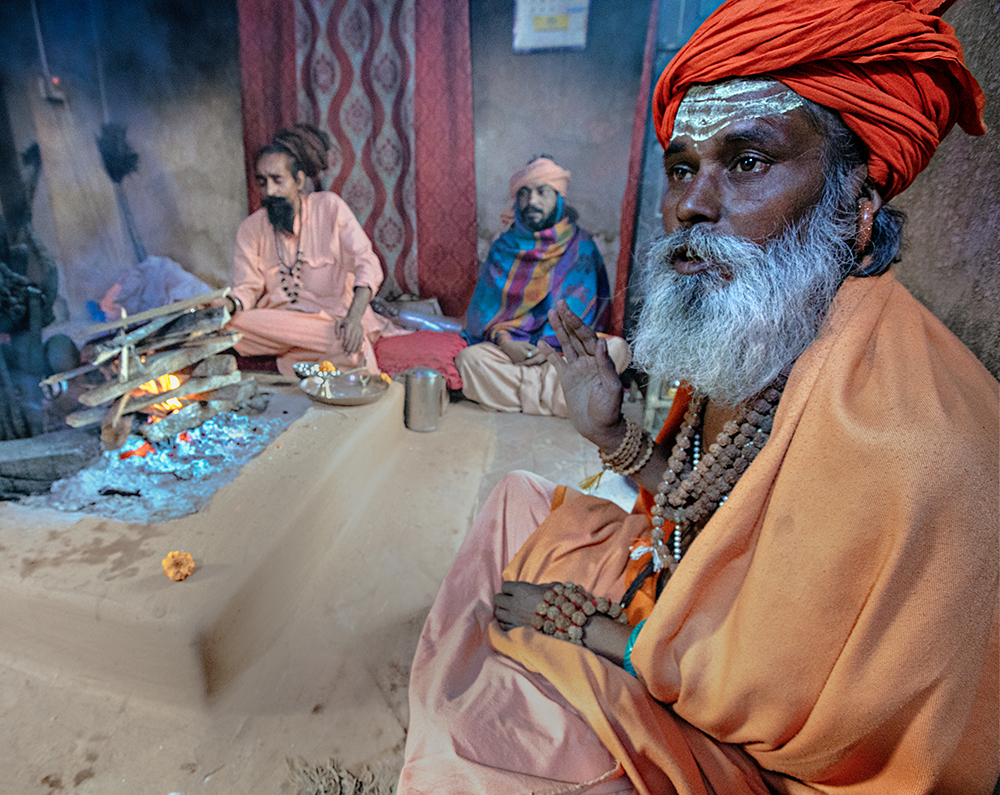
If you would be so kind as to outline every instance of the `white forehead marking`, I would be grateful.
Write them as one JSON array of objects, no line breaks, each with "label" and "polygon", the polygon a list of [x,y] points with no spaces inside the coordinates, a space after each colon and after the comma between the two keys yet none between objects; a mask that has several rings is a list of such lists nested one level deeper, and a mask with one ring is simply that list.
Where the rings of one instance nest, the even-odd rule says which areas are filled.
[{"label": "white forehead marking", "polygon": [[[706,141],[736,119],[764,117],[786,113],[805,104],[803,98],[775,80],[736,79],[716,84],[694,85],[686,93],[678,109],[674,123],[673,136],[687,135],[695,141]],[[774,86],[782,86],[780,91],[773,91]]]}]

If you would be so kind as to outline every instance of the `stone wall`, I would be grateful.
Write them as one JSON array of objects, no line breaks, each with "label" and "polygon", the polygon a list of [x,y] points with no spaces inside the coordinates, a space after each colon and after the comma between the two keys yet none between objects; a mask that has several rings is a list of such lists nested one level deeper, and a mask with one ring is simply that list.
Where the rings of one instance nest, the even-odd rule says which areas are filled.
[{"label": "stone wall", "polygon": [[969,137],[957,127],[942,144],[926,171],[893,203],[908,213],[904,259],[896,268],[899,279],[971,348],[993,374],[1000,377],[1000,2],[996,0],[967,0],[952,7],[944,17],[956,30],[965,51],[967,64],[987,96],[985,119],[989,132],[981,137]]},{"label": "stone wall", "polygon": [[[0,9],[0,29],[4,30],[5,47],[0,56],[0,73],[19,151],[38,140],[43,156],[42,178],[34,204],[35,228],[59,262],[62,294],[72,320],[85,320],[87,300],[97,300],[136,260],[124,228],[113,185],[104,168],[95,144],[105,118],[127,126],[127,139],[139,156],[138,170],[122,181],[140,236],[149,254],[169,257],[213,287],[227,282],[235,233],[247,210],[242,146],[235,0],[208,3],[191,0],[80,3],[73,0],[50,0],[37,6],[50,74],[58,77],[65,102],[43,100],[39,86],[42,67],[29,3],[5,4]],[[95,7],[104,83],[104,103],[101,94],[89,6]]]}]

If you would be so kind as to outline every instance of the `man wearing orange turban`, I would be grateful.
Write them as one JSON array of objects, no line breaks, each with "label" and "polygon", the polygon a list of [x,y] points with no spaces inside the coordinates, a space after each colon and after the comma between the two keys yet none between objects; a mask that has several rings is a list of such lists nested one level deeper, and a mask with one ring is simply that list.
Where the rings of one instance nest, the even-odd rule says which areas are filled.
[{"label": "man wearing orange turban", "polygon": [[903,216],[885,203],[911,182],[956,121],[969,133],[981,133],[982,92],[964,66],[960,46],[930,0],[730,0],[706,21],[662,74],[653,100],[666,177],[662,208],[665,233],[643,262],[643,305],[633,342],[636,361],[648,372],[685,382],[656,441],[621,416],[621,382],[601,342],[562,304],[549,315],[564,355],[547,354],[560,373],[572,422],[597,447],[606,468],[632,476],[643,489],[633,513],[524,473],[509,474],[483,506],[438,594],[419,642],[410,679],[410,726],[398,793],[627,793],[841,795],[988,795],[997,783],[1000,716],[1000,561],[997,480],[1000,473],[1000,388],[971,352],[896,281],[891,267],[900,250]]},{"label": "man wearing orange turban", "polygon": [[[589,327],[603,333],[611,300],[603,259],[590,234],[577,223],[577,211],[564,202],[571,173],[548,157],[540,155],[514,174],[510,181],[511,207],[500,216],[509,229],[493,243],[480,269],[462,333],[469,345],[456,358],[464,396],[489,410],[566,417],[568,413],[557,370],[540,354],[539,343],[543,341],[557,348],[559,344],[546,313],[559,300],[566,300]],[[614,337],[609,340],[619,373],[627,366],[631,357],[624,339]]]}]

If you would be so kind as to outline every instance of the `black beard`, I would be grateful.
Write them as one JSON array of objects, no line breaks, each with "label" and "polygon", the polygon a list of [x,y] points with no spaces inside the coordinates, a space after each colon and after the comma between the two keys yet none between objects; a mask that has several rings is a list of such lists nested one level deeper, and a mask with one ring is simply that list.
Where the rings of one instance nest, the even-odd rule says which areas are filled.
[{"label": "black beard", "polygon": [[276,230],[285,232],[289,234],[294,234],[294,222],[295,214],[294,209],[290,202],[283,197],[277,196],[269,196],[262,199],[262,206],[266,209],[269,221]]},{"label": "black beard", "polygon": [[554,226],[559,219],[556,218],[557,206],[544,218],[537,222],[533,222],[527,219],[522,211],[522,219],[525,225],[530,231],[537,232]]}]

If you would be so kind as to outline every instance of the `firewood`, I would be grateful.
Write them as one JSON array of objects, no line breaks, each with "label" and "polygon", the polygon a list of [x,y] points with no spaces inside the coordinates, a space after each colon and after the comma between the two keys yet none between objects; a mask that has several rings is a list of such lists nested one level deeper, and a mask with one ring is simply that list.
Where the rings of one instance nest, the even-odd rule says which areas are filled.
[{"label": "firewood", "polygon": [[197,309],[183,314],[158,333],[165,338],[182,337],[191,337],[196,336],[219,329],[229,321],[230,317],[227,309],[222,306],[211,306]]},{"label": "firewood", "polygon": [[202,395],[230,385],[239,383],[242,377],[242,373],[236,372],[228,375],[216,376],[205,378],[193,378],[176,388],[167,392],[145,395],[140,398],[132,398],[129,407],[129,411],[140,411],[150,406],[176,398],[188,398],[192,400],[203,400],[210,399]]},{"label": "firewood", "polygon": [[231,318],[225,307],[208,307],[202,309],[185,311],[151,321],[149,324],[126,335],[121,335],[85,346],[86,355],[94,365],[101,364],[120,354],[127,346],[138,356],[193,340],[221,329]]},{"label": "firewood", "polygon": [[[231,402],[238,407],[256,394],[257,388],[256,379],[252,376],[248,376],[235,383],[219,388],[203,396],[202,399],[217,400],[226,400]],[[242,373],[236,374],[242,376]]]},{"label": "firewood", "polygon": [[102,407],[74,411],[65,417],[66,424],[73,428],[82,428],[102,421],[108,410]]},{"label": "firewood", "polygon": [[229,401],[208,401],[193,403],[155,423],[143,426],[140,432],[148,441],[153,442],[163,441],[170,437],[182,432],[199,426],[219,413],[232,410],[235,406]]},{"label": "firewood", "polygon": [[[214,399],[215,393],[232,385],[240,386],[244,375],[238,371],[230,374],[189,380],[176,389],[161,393],[145,395],[141,397],[131,397],[128,406],[129,412],[137,412],[156,404],[175,398]],[[80,428],[102,421],[106,414],[106,409],[102,407],[74,411],[64,419],[70,427]],[[229,397],[228,393],[218,397],[224,400]],[[213,398],[205,397],[212,393]]]},{"label": "firewood", "polygon": [[201,361],[195,368],[191,374],[195,377],[199,377],[229,375],[237,371],[237,361],[235,356],[227,354],[217,354]]},{"label": "firewood", "polygon": [[[90,358],[89,362],[71,370],[52,375],[38,383],[43,388],[79,377],[95,370],[102,364],[119,355],[126,345],[135,345],[134,353],[141,355],[210,333],[225,326],[231,317],[225,307],[212,307],[193,311],[189,308],[154,319],[140,328],[126,334],[85,344],[85,358]],[[165,329],[164,335],[160,335],[151,340],[147,339],[161,330]]]},{"label": "firewood", "polygon": [[159,318],[154,319],[137,329],[126,334],[122,332],[112,337],[107,337],[89,341],[85,343],[81,351],[82,358],[92,365],[98,365],[119,354],[124,346],[137,344],[166,326],[170,324],[185,312],[179,312]]},{"label": "firewood", "polygon": [[101,431],[101,440],[106,450],[117,450],[123,446],[131,432],[134,417],[130,414],[123,416],[125,407],[129,403],[130,396],[126,393],[115,401],[102,422]]},{"label": "firewood", "polygon": [[210,356],[232,347],[243,335],[239,332],[230,332],[205,341],[198,345],[149,356],[143,364],[144,373],[124,383],[110,382],[83,393],[79,396],[79,402],[87,406],[96,406],[114,399],[138,387],[151,380],[170,374]]},{"label": "firewood", "polygon": [[69,381],[97,369],[98,365],[94,364],[85,364],[71,370],[52,375],[39,382],[39,386],[43,388],[57,384],[62,381]]},{"label": "firewood", "polygon": [[157,308],[144,311],[122,319],[98,324],[88,327],[85,331],[86,336],[92,337],[107,331],[133,325],[148,320],[171,314],[185,311],[194,307],[207,304],[216,299],[225,297],[230,291],[229,286],[221,289],[199,295]]}]

